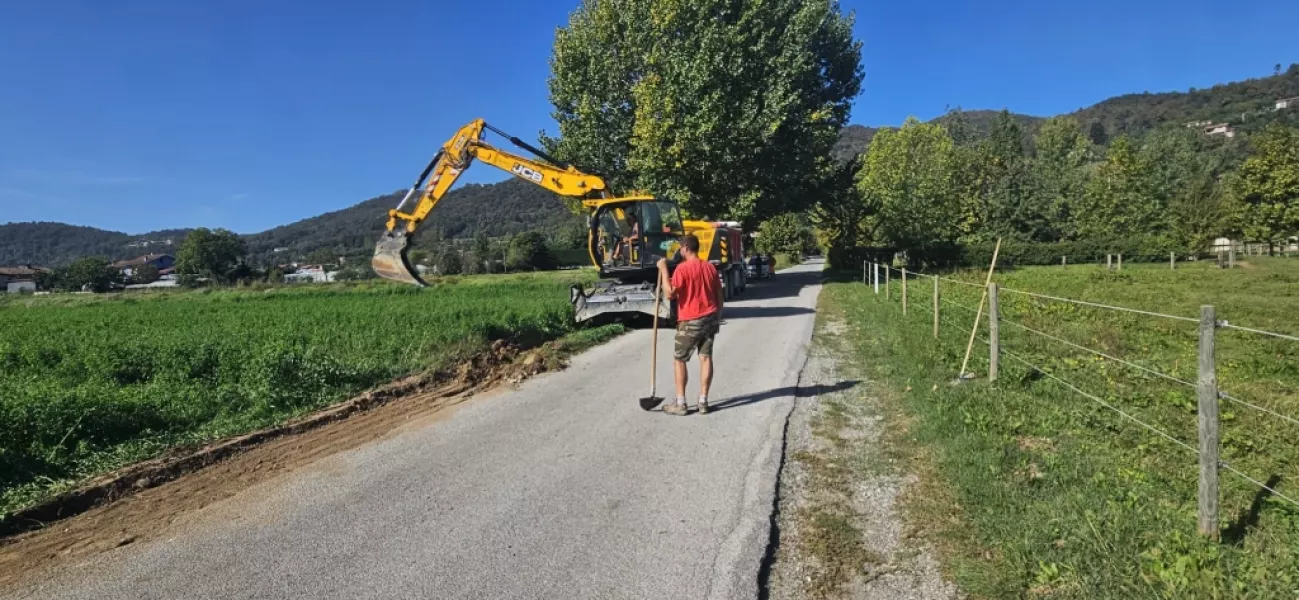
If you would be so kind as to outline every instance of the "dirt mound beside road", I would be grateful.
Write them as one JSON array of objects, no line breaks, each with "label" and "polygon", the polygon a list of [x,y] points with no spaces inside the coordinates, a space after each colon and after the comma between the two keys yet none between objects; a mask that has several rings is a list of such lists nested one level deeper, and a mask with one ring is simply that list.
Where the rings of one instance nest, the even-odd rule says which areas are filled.
[{"label": "dirt mound beside road", "polygon": [[12,516],[0,525],[0,554],[0,585],[10,584],[63,560],[85,556],[155,537],[185,514],[232,497],[243,490],[326,457],[386,437],[409,425],[422,425],[448,414],[443,412],[476,394],[504,384],[511,384],[562,365],[558,342],[529,351],[499,340],[489,349],[438,373],[408,377],[276,427],[220,441],[196,449],[188,448],[100,477],[79,488]]}]

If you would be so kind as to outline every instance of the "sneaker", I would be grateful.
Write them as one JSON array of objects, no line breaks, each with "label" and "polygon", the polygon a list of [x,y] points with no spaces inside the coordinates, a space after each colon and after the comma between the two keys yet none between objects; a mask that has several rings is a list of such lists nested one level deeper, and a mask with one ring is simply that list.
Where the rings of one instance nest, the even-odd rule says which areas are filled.
[{"label": "sneaker", "polygon": [[700,400],[697,405],[697,410],[699,414],[707,414],[709,411],[709,406],[707,400]]},{"label": "sneaker", "polygon": [[684,402],[673,402],[664,406],[661,410],[665,413],[673,415],[682,416],[688,414],[688,409]]}]

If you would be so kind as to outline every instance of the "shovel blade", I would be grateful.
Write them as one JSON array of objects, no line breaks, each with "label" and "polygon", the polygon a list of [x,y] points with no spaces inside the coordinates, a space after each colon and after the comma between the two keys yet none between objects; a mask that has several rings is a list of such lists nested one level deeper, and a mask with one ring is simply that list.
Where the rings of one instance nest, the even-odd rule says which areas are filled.
[{"label": "shovel blade", "polygon": [[647,396],[639,399],[639,403],[641,408],[646,411],[650,411],[658,407],[663,402],[664,398],[655,396]]},{"label": "shovel blade", "polygon": [[419,276],[417,271],[409,262],[407,255],[409,239],[403,231],[389,231],[382,235],[376,245],[372,261],[372,267],[376,274],[387,279],[411,284],[423,287],[427,285]]}]

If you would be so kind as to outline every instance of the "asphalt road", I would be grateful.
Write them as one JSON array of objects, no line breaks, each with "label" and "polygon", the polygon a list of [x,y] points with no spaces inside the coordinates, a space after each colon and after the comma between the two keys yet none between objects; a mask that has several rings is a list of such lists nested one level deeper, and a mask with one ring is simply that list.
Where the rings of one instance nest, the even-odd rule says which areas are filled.
[{"label": "asphalt road", "polygon": [[[640,410],[635,399],[647,393],[650,331],[636,331],[574,358],[569,369],[527,381],[518,389],[494,394],[466,403],[446,417],[325,460],[216,504],[156,541],[133,544],[62,570],[55,578],[20,594],[34,598],[645,598],[752,598],[758,595],[759,570],[767,548],[783,434],[813,326],[821,265],[814,262],[783,271],[774,281],[757,282],[727,308],[715,349],[716,374],[710,414],[680,417]],[[659,395],[672,396],[670,331],[660,333]]]}]

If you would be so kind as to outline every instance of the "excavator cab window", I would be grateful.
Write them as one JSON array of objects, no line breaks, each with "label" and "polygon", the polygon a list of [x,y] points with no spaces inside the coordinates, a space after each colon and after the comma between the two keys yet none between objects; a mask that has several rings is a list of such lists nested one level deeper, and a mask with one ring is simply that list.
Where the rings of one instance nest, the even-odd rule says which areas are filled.
[{"label": "excavator cab window", "polygon": [[[642,200],[602,206],[594,218],[595,253],[604,270],[619,270],[652,268],[659,258],[672,258],[677,250],[679,237],[684,233],[681,219],[676,205],[672,202]],[[631,237],[633,231],[639,231],[639,239],[628,243],[624,241]]]},{"label": "excavator cab window", "polygon": [[672,258],[678,247],[680,237],[684,232],[676,203],[656,201],[647,201],[639,204],[641,208],[645,255],[648,260],[644,263],[651,266],[660,258]]}]

